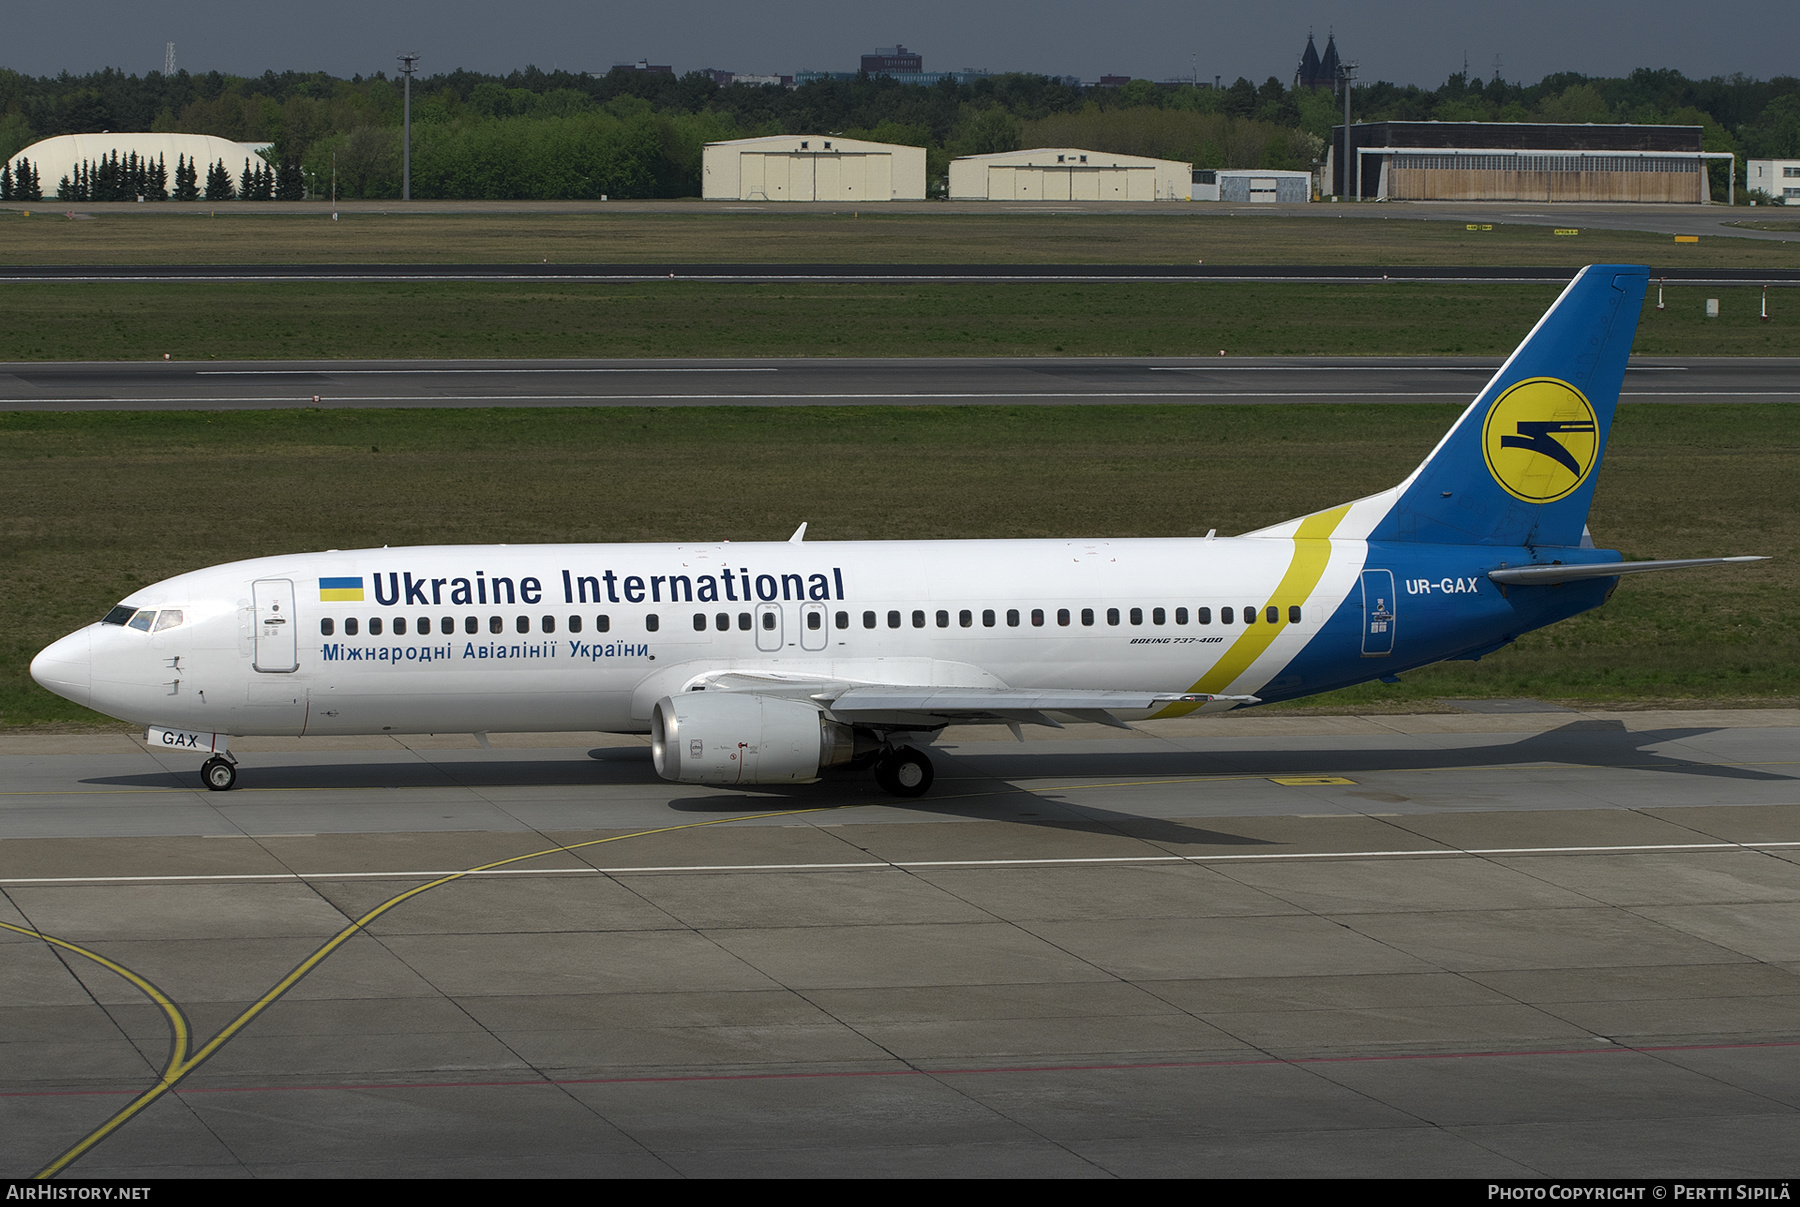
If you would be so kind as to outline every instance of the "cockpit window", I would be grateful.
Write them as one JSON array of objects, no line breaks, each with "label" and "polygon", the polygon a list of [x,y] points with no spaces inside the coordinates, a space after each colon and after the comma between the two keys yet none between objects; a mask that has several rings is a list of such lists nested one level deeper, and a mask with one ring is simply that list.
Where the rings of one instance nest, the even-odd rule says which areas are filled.
[{"label": "cockpit window", "polygon": [[128,623],[128,627],[145,632],[150,632],[155,615],[154,610],[138,610]]},{"label": "cockpit window", "polygon": [[160,632],[179,626],[183,623],[183,611],[178,609],[164,609],[158,614],[153,631]]},{"label": "cockpit window", "polygon": [[119,625],[123,627],[132,617],[138,609],[128,605],[119,605],[110,610],[102,620],[101,624]]}]

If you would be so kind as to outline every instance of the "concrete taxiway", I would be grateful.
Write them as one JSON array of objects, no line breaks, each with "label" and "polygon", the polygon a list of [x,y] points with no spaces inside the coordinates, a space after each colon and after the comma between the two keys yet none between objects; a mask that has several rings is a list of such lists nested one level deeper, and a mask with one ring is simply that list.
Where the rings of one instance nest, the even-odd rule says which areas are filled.
[{"label": "concrete taxiway", "polygon": [[[1499,358],[1196,357],[1142,358],[651,360],[127,362],[0,363],[0,411],[606,406],[1222,404],[1369,402],[1462,403],[1473,397],[1499,366]],[[1628,369],[1621,398],[1630,403],[1800,402],[1800,358],[1638,358]]]},{"label": "concrete taxiway", "polygon": [[[947,732],[932,795],[899,803],[853,777],[782,791],[720,790],[657,780],[641,739],[584,734],[379,739],[243,741],[237,791],[201,791],[196,762],[118,734],[0,738],[0,1164],[15,1177],[58,1164],[71,1176],[1000,1175],[1788,1176],[1800,1131],[1800,711],[1577,713],[1523,701],[1415,717],[1196,717],[1117,731]],[[173,1066],[181,1083],[87,1147],[79,1147]]]}]

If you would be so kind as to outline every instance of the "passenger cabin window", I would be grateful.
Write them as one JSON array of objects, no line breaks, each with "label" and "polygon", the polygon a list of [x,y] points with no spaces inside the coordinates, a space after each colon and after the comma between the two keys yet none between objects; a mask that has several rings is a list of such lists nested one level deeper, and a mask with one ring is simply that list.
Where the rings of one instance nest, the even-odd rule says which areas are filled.
[{"label": "passenger cabin window", "polygon": [[1233,624],[1235,619],[1234,614],[1234,609],[1228,605],[1220,608],[1219,615],[1221,624],[1228,625]]},{"label": "passenger cabin window", "polygon": [[1302,608],[1298,605],[1291,605],[1288,610],[1288,615],[1289,623],[1299,624],[1302,619]]},{"label": "passenger cabin window", "polygon": [[568,628],[571,633],[580,633],[582,630],[582,618],[578,615],[571,615],[568,619]]},{"label": "passenger cabin window", "polygon": [[464,628],[466,634],[475,634],[479,632],[479,619],[473,616],[465,617]]},{"label": "passenger cabin window", "polygon": [[1152,610],[1152,623],[1156,625],[1162,625],[1166,623],[1166,614],[1165,609],[1159,607]]},{"label": "passenger cabin window", "polygon": [[1081,610],[1081,622],[1083,626],[1091,626],[1095,624],[1095,611],[1091,608],[1085,608]]},{"label": "passenger cabin window", "polygon": [[122,605],[113,607],[100,622],[106,624],[124,626],[133,616],[138,609],[131,606]]},{"label": "passenger cabin window", "polygon": [[651,613],[645,616],[645,627],[647,632],[655,632],[659,631],[660,625],[660,618],[658,614]]},{"label": "passenger cabin window", "polygon": [[421,636],[430,634],[432,630],[430,617],[419,617],[417,621],[416,631]]},{"label": "passenger cabin window", "polygon": [[1120,610],[1117,608],[1108,608],[1106,615],[1106,621],[1109,625],[1116,626],[1120,624],[1121,618]]},{"label": "passenger cabin window", "polygon": [[766,631],[773,631],[776,626],[776,617],[773,611],[763,613],[762,618],[762,628]]},{"label": "passenger cabin window", "polygon": [[1143,609],[1136,607],[1130,609],[1129,617],[1131,624],[1135,626],[1143,624]]},{"label": "passenger cabin window", "polygon": [[555,617],[548,615],[544,615],[541,621],[541,628],[544,633],[554,633],[556,628]]},{"label": "passenger cabin window", "polygon": [[987,609],[982,611],[982,622],[984,627],[994,627],[997,623],[995,610]]},{"label": "passenger cabin window", "polygon": [[922,610],[915,610],[912,614],[912,626],[915,628],[922,628],[926,627],[926,613]]},{"label": "passenger cabin window", "polygon": [[738,613],[737,622],[737,628],[741,631],[750,631],[752,625],[750,612]]},{"label": "passenger cabin window", "polygon": [[950,624],[950,616],[948,610],[938,610],[936,613],[936,625],[940,628],[947,628]]},{"label": "passenger cabin window", "polygon": [[850,621],[849,614],[844,611],[838,611],[835,616],[835,627],[839,630],[847,630],[850,626]]},{"label": "passenger cabin window", "polygon": [[1071,622],[1071,614],[1069,608],[1058,609],[1057,616],[1057,622],[1059,626],[1069,626]]},{"label": "passenger cabin window", "polygon": [[368,623],[368,630],[370,635],[377,636],[383,634],[383,619],[380,617],[372,617]]},{"label": "passenger cabin window", "polygon": [[707,627],[707,616],[703,613],[697,613],[693,615],[693,627],[695,631],[705,631]]},{"label": "passenger cabin window", "polygon": [[1186,625],[1188,622],[1188,610],[1185,608],[1177,608],[1174,613],[1175,623],[1178,625]]},{"label": "passenger cabin window", "polygon": [[1006,614],[1007,620],[1008,627],[1018,627],[1020,623],[1020,613],[1018,609],[1009,609]]},{"label": "passenger cabin window", "polygon": [[1043,627],[1045,620],[1045,612],[1041,609],[1033,609],[1031,613],[1031,624],[1035,627]]},{"label": "passenger cabin window", "polygon": [[404,636],[407,631],[407,620],[402,617],[398,617],[393,620],[393,631],[396,636]]},{"label": "passenger cabin window", "polygon": [[714,617],[714,623],[716,630],[723,632],[731,630],[732,624],[732,620],[729,613],[717,613]]},{"label": "passenger cabin window", "polygon": [[971,627],[973,623],[973,614],[971,610],[967,609],[959,610],[958,617],[958,622],[960,627],[967,628]]},{"label": "passenger cabin window", "polygon": [[359,627],[357,618],[352,617],[346,619],[344,623],[344,631],[347,636],[356,636],[359,632]]},{"label": "passenger cabin window", "polygon": [[493,616],[489,618],[489,633],[498,634],[502,632],[504,627],[502,618],[498,616]]},{"label": "passenger cabin window", "polygon": [[[1199,625],[1210,625],[1212,622],[1212,615],[1210,607],[1200,607],[1196,609],[1196,620]],[[1225,622],[1229,623],[1229,618],[1225,617]]]},{"label": "passenger cabin window", "polygon": [[865,611],[863,614],[863,625],[865,629],[874,629],[877,624],[877,614],[873,611]]},{"label": "passenger cabin window", "polygon": [[821,613],[814,611],[808,613],[806,617],[806,626],[808,630],[817,631],[822,627],[823,617]]},{"label": "passenger cabin window", "polygon": [[524,615],[519,615],[515,621],[515,630],[521,634],[529,634],[531,627],[530,622],[530,618]]},{"label": "passenger cabin window", "polygon": [[323,618],[320,623],[320,630],[323,636],[330,636],[334,635],[335,627],[335,621],[331,618]]},{"label": "passenger cabin window", "polygon": [[897,610],[890,610],[887,614],[887,626],[891,629],[897,629],[901,627],[902,621],[901,613]]},{"label": "passenger cabin window", "polygon": [[1278,623],[1280,618],[1280,612],[1277,606],[1271,605],[1266,608],[1265,615],[1265,619],[1269,624]]},{"label": "passenger cabin window", "polygon": [[1243,609],[1244,623],[1247,625],[1256,623],[1257,618],[1257,610],[1253,607],[1246,607]]}]

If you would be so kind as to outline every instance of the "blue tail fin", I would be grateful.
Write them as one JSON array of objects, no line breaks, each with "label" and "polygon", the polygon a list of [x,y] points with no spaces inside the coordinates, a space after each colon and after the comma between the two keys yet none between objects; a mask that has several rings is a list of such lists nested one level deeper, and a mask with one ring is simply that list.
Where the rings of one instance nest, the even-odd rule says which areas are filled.
[{"label": "blue tail fin", "polygon": [[1399,489],[1395,504],[1370,532],[1370,539],[1454,544],[1575,546],[1580,541],[1647,286],[1647,267],[1594,265],[1580,272],[1422,465]]}]

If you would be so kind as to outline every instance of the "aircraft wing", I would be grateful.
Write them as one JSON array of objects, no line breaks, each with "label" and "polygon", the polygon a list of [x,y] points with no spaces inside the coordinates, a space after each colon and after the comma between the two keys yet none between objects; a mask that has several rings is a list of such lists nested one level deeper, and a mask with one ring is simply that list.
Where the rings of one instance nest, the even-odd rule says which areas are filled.
[{"label": "aircraft wing", "polygon": [[1627,574],[1769,560],[1761,556],[1733,556],[1733,557],[1560,565],[1542,565],[1494,569],[1487,574],[1490,580],[1502,585],[1547,585],[1591,579],[1612,577]]},{"label": "aircraft wing", "polygon": [[1155,709],[1171,703],[1205,703],[1219,699],[1248,704],[1259,703],[1259,697],[1174,692],[873,684],[784,672],[731,671],[705,677],[704,689],[806,698],[825,707],[833,717],[850,723],[935,726],[958,722],[1028,723],[1061,727],[1048,713],[1056,713],[1082,720],[1125,728],[1113,713]]}]

